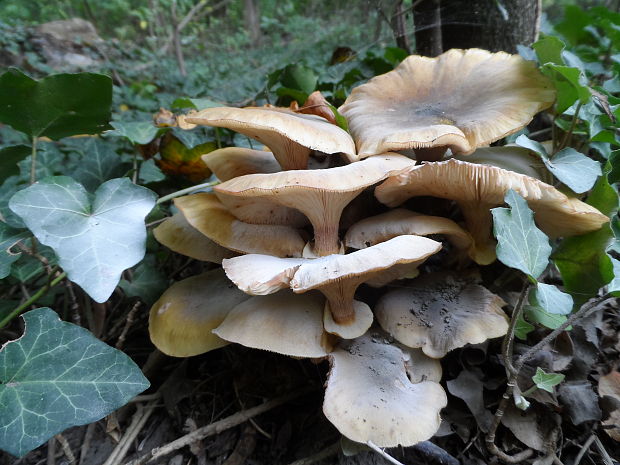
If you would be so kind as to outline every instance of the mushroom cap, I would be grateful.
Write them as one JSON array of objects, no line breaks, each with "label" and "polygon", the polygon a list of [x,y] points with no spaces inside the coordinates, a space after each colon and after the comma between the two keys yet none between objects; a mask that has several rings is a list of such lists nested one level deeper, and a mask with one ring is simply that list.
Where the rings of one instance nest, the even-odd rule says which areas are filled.
[{"label": "mushroom cap", "polygon": [[351,137],[346,131],[318,116],[313,115],[299,114],[289,110],[265,107],[249,107],[245,108],[217,107],[186,115],[185,122],[227,128],[257,140],[264,144],[272,150],[276,158],[284,169],[295,168],[301,169],[305,168],[304,163],[291,160],[289,154],[300,146],[307,149],[304,159],[307,163],[307,154],[312,150],[330,154],[338,153],[355,154],[355,145]]},{"label": "mushroom cap", "polygon": [[453,159],[447,161],[427,163],[409,168],[388,179],[375,189],[375,195],[379,201],[393,208],[414,196],[431,196],[455,200],[461,208],[469,230],[474,239],[476,250],[472,258],[483,265],[494,261],[494,243],[491,237],[491,229],[492,221],[490,209],[503,204],[505,193],[511,188],[527,200],[529,206],[536,214],[536,223],[550,237],[570,236],[582,234],[598,229],[610,219],[593,207],[575,198],[570,198],[550,185],[525,175],[485,164],[475,164]]},{"label": "mushroom cap", "polygon": [[385,213],[364,219],[351,226],[346,233],[344,242],[347,247],[362,249],[376,244],[400,235],[414,235],[425,236],[437,234],[446,235],[448,239],[456,248],[466,250],[470,248],[473,242],[469,233],[453,221],[448,218],[424,215],[404,209],[394,209]]},{"label": "mushroom cap", "polygon": [[440,425],[439,411],[447,405],[447,397],[439,384],[430,380],[414,384],[408,379],[405,368],[405,356],[399,348],[388,343],[385,339],[368,333],[354,340],[343,340],[329,356],[331,368],[327,382],[323,410],[329,421],[346,437],[356,442],[365,443],[371,442],[380,447],[410,446],[430,438],[438,429]]},{"label": "mushroom cap", "polygon": [[297,357],[324,357],[331,351],[332,345],[329,337],[323,328],[323,309],[326,299],[319,293],[308,293],[299,297],[289,290],[266,296],[256,296],[244,301],[229,312],[224,320],[213,332],[224,340],[241,344],[245,346]]},{"label": "mushroom cap", "polygon": [[403,353],[405,360],[405,367],[408,376],[412,383],[416,384],[425,381],[431,381],[439,383],[442,377],[442,366],[438,359],[435,359],[427,356],[421,349],[411,348],[399,343],[392,343],[400,348]]},{"label": "mushroom cap", "polygon": [[179,281],[172,285],[151,308],[149,319],[149,331],[151,340],[155,346],[165,354],[178,357],[186,357],[201,354],[221,347],[229,343],[210,332],[221,324],[230,310],[249,297],[234,286],[226,277],[221,268]]},{"label": "mushroom cap", "polygon": [[361,157],[392,151],[443,146],[451,149],[453,153],[472,153],[476,147],[487,145],[518,130],[528,124],[536,113],[550,106],[555,101],[555,92],[552,83],[537,70],[535,64],[520,57],[502,52],[494,53],[478,49],[461,50],[452,49],[435,58],[409,56],[392,71],[376,77],[354,89],[339,110],[347,120]]},{"label": "mushroom cap", "polygon": [[226,248],[240,253],[260,253],[283,257],[290,256],[300,256],[306,243],[297,230],[291,227],[280,225],[259,225],[244,223],[231,214],[219,201],[213,193],[199,193],[174,199],[174,202],[190,225],[213,241]]},{"label": "mushroom cap", "polygon": [[222,203],[227,206],[232,213],[239,217],[239,213],[235,209],[247,199],[267,202],[299,210],[309,219],[314,228],[317,255],[327,255],[338,252],[338,231],[341,213],[344,207],[367,187],[383,180],[389,176],[415,164],[412,160],[398,154],[386,154],[344,166],[320,170],[294,170],[268,174],[256,174],[234,178],[215,187],[214,191]]},{"label": "mushroom cap", "polygon": [[239,176],[250,174],[263,173],[272,173],[281,171],[281,167],[275,158],[272,152],[239,147],[228,147],[215,150],[202,156],[203,161],[215,175],[219,179],[224,182]]},{"label": "mushroom cap", "polygon": [[478,148],[472,154],[464,156],[461,155],[453,157],[454,159],[470,163],[494,166],[502,169],[522,174],[540,180],[549,184],[553,183],[553,177],[546,168],[540,157],[527,148],[514,145],[508,145],[504,146],[498,146]]},{"label": "mushroom cap", "polygon": [[172,217],[168,218],[153,230],[153,234],[157,241],[177,253],[199,260],[220,264],[224,258],[231,258],[237,254],[219,245],[192,227],[181,213],[176,213]]},{"label": "mushroom cap", "polygon": [[481,343],[488,339],[505,335],[508,329],[508,318],[501,309],[505,303],[501,298],[479,285],[442,273],[434,273],[415,279],[408,287],[392,290],[380,298],[375,307],[375,315],[381,327],[404,345],[414,348],[421,348],[426,355],[433,358],[442,358],[447,352],[467,344]]},{"label": "mushroom cap", "polygon": [[374,318],[373,312],[367,304],[357,300],[353,300],[354,320],[347,324],[341,324],[335,321],[328,301],[325,305],[323,317],[323,326],[328,333],[333,334],[345,339],[353,339],[362,335],[370,328],[373,322]]}]

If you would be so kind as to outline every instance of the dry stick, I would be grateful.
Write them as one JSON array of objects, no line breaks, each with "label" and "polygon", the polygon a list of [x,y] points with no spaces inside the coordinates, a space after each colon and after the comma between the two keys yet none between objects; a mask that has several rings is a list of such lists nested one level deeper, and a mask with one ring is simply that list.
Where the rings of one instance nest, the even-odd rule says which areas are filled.
[{"label": "dry stick", "polygon": [[605,464],[606,465],[614,465],[614,462],[604,447],[600,440],[597,436],[595,436],[594,441],[594,443]]},{"label": "dry stick", "polygon": [[81,317],[79,311],[79,305],[76,294],[71,281],[67,280],[66,285],[67,291],[68,291],[71,303],[71,306],[70,306],[73,323],[81,327]]},{"label": "dry stick", "polygon": [[121,350],[125,342],[126,336],[130,328],[134,321],[135,315],[137,311],[141,305],[141,301],[138,300],[134,305],[128,314],[125,323],[125,325],[118,339],[115,348]]},{"label": "dry stick", "polygon": [[270,410],[302,395],[308,393],[311,389],[305,389],[294,393],[271,400],[252,408],[238,412],[230,416],[200,428],[175,440],[161,447],[152,449],[150,452],[126,464],[127,465],[142,465],[171,453],[179,449],[192,443],[234,427],[245,422],[251,418]]},{"label": "dry stick", "polygon": [[578,465],[585,454],[589,449],[591,445],[594,441],[596,437],[593,433],[583,445],[580,450],[574,461],[574,465]]},{"label": "dry stick", "polygon": [[95,430],[96,424],[95,422],[88,425],[83,439],[82,444],[80,451],[80,458],[79,465],[85,465],[85,459],[87,455],[94,432]]},{"label": "dry stick", "polygon": [[395,465],[405,465],[391,456],[371,441],[368,441],[367,444],[371,449],[386,459],[386,460]]},{"label": "dry stick", "polygon": [[49,465],[54,465],[56,464],[55,455],[55,445],[56,441],[54,437],[51,437],[47,442],[47,457],[46,464]]},{"label": "dry stick", "polygon": [[55,438],[60,444],[66,457],[69,461],[69,463],[75,463],[76,460],[74,455],[67,440],[66,439],[62,434],[58,434],[54,436]]},{"label": "dry stick", "polygon": [[154,411],[156,405],[153,405],[146,407],[139,405],[138,410],[134,416],[130,425],[125,434],[111,454],[103,465],[117,465],[123,460],[133,442],[144,426],[148,419]]},{"label": "dry stick", "polygon": [[311,465],[319,461],[338,454],[341,449],[340,441],[338,441],[331,445],[314,455],[294,461],[288,465]]},{"label": "dry stick", "polygon": [[[546,345],[551,342],[569,326],[592,311],[596,310],[604,306],[608,302],[616,299],[606,294],[602,297],[584,305],[576,312],[571,315],[564,323],[519,357],[516,362],[506,369],[511,372],[507,384],[507,388],[496,411],[490,428],[485,441],[490,452],[498,457],[503,461],[509,463],[519,463],[531,456],[534,452],[529,448],[517,454],[511,456],[500,450],[495,444],[495,434],[505,410],[508,406],[516,385],[517,385],[517,377],[521,369],[525,363]],[[517,319],[521,313],[524,300],[520,298],[517,305],[521,304],[521,308],[516,307],[513,316],[513,320]],[[514,329],[513,325],[511,319],[511,329]]]}]

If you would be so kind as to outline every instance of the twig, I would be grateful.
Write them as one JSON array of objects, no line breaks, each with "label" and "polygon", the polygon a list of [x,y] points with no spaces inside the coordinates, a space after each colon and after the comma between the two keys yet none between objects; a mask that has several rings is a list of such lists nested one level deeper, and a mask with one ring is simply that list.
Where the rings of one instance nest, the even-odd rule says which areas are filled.
[{"label": "twig", "polygon": [[79,465],[85,465],[85,461],[96,426],[96,421],[87,426],[80,451],[80,458]]},{"label": "twig", "polygon": [[156,203],[159,204],[180,196],[187,194],[189,194],[204,188],[211,187],[220,183],[219,179],[218,181],[209,182],[197,185],[184,189],[174,192],[168,195],[162,197],[158,199]]},{"label": "twig", "polygon": [[66,457],[69,461],[69,463],[75,463],[76,460],[74,455],[67,440],[66,439],[62,434],[58,434],[54,436],[55,438],[60,444]]},{"label": "twig", "polygon": [[81,326],[81,317],[79,311],[79,302],[78,304],[75,291],[71,282],[67,280],[66,286],[71,302],[71,306],[70,306],[73,323],[77,325]]},{"label": "twig", "polygon": [[124,435],[103,465],[117,465],[123,460],[129,448],[144,426],[146,422],[153,412],[155,408],[155,404],[144,408],[142,405],[138,405],[138,409]]},{"label": "twig", "polygon": [[56,464],[55,455],[55,445],[56,441],[54,437],[51,437],[47,442],[47,457],[46,464],[49,465],[54,465]]},{"label": "twig", "polygon": [[600,440],[597,436],[595,436],[594,441],[594,443],[605,464],[606,465],[614,465],[614,462],[604,447]]},{"label": "twig", "polygon": [[134,321],[135,315],[137,311],[141,305],[141,301],[138,300],[134,305],[128,314],[125,321],[125,325],[118,339],[115,348],[121,350],[125,342],[126,336],[130,328]]},{"label": "twig", "polygon": [[36,180],[36,167],[37,145],[37,137],[33,135],[32,140],[31,162],[30,173],[30,184],[34,184]]},{"label": "twig", "polygon": [[310,465],[327,458],[332,456],[338,454],[341,448],[340,441],[337,442],[331,445],[317,453],[311,456],[297,460],[288,465]]},{"label": "twig", "polygon": [[169,454],[192,443],[234,427],[245,422],[251,418],[281,405],[310,391],[308,388],[295,393],[280,397],[266,402],[258,406],[242,411],[236,413],[230,416],[200,428],[175,440],[161,447],[155,448],[148,453],[126,464],[127,465],[142,465]]},{"label": "twig", "polygon": [[589,449],[591,445],[594,441],[596,437],[595,434],[592,434],[583,445],[580,450],[574,461],[574,465],[578,465],[585,454]]},{"label": "twig", "polygon": [[146,224],[145,226],[147,229],[154,226],[159,224],[163,222],[169,218],[170,217],[165,217]]},{"label": "twig", "polygon": [[523,308],[531,286],[528,280],[523,285],[522,289],[517,302],[514,308],[507,334],[502,343],[502,354],[508,378],[509,377],[514,374],[515,370],[512,363],[514,337],[514,332],[519,319],[523,312]]},{"label": "twig", "polygon": [[367,444],[371,449],[386,459],[386,460],[395,465],[405,465],[391,456],[371,441],[368,441]]},{"label": "twig", "polygon": [[566,147],[571,137],[577,122],[579,113],[582,106],[582,102],[579,102],[575,110],[575,112],[571,121],[571,124],[568,131],[566,132],[561,144],[558,149],[564,149],[562,148]]}]

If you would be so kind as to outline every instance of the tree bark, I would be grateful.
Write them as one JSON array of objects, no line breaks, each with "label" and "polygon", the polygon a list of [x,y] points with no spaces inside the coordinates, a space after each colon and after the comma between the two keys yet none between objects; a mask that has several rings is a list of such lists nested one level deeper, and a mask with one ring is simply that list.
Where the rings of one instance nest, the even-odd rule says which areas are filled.
[{"label": "tree bark", "polygon": [[260,20],[260,16],[258,0],[245,0],[244,3],[245,6],[244,11],[244,18],[245,26],[248,31],[252,47],[255,47],[259,45],[261,39]]},{"label": "tree bark", "polygon": [[442,0],[442,37],[444,50],[455,48],[481,48],[493,51],[505,51],[511,53],[517,53],[517,44],[529,45],[536,40],[539,31],[541,8],[541,0],[465,0]]},{"label": "tree bark", "polygon": [[414,15],[415,37],[416,51],[419,55],[435,57],[443,52],[442,38],[441,5],[441,0],[424,0],[415,5],[413,11]]},{"label": "tree bark", "polygon": [[403,0],[397,0],[396,4],[395,4],[391,19],[391,25],[397,46],[401,48],[410,53],[410,48],[409,41],[406,29],[405,18],[405,13],[403,9]]}]

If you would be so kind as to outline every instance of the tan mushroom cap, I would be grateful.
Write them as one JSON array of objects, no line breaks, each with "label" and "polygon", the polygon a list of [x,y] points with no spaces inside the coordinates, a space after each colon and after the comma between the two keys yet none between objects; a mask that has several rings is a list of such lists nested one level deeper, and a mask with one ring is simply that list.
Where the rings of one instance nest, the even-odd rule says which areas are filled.
[{"label": "tan mushroom cap", "polygon": [[244,108],[220,107],[206,109],[196,113],[187,115],[184,120],[191,123],[230,129],[257,140],[269,147],[283,169],[306,169],[310,152],[314,150],[329,154],[341,153],[350,154],[355,154],[355,145],[351,137],[346,131],[318,116],[301,114],[283,109],[250,107]]},{"label": "tan mushroom cap", "polygon": [[340,252],[338,232],[340,219],[344,207],[367,187],[379,182],[396,173],[416,163],[404,156],[395,154],[386,154],[344,166],[320,170],[304,170],[286,171],[270,174],[256,174],[239,177],[216,186],[213,190],[223,204],[231,208],[238,204],[241,199],[260,199],[301,211],[312,223],[314,231],[314,241],[313,252],[320,257]]},{"label": "tan mushroom cap", "polygon": [[353,325],[359,312],[369,313],[363,306],[354,304],[354,294],[360,284],[396,265],[407,263],[418,265],[441,249],[441,244],[433,240],[417,236],[403,235],[371,247],[345,255],[336,254],[315,259],[283,259],[253,254],[223,260],[222,264],[229,278],[243,291],[252,294],[264,294],[273,293],[290,286],[296,294],[315,289],[319,290],[327,297],[329,306],[334,322],[340,325]]},{"label": "tan mushroom cap", "polygon": [[157,241],[177,253],[199,260],[220,264],[224,258],[231,258],[237,254],[219,245],[192,227],[181,213],[176,213],[172,217],[168,218],[153,230],[153,234]]},{"label": "tan mushroom cap", "polygon": [[149,331],[151,340],[155,346],[165,354],[178,357],[186,357],[201,354],[221,347],[229,343],[210,332],[220,325],[230,310],[250,297],[234,286],[226,277],[222,269],[218,269],[185,279],[172,285],[151,308],[149,319]]},{"label": "tan mushroom cap", "polygon": [[356,442],[365,443],[371,442],[380,447],[410,446],[428,439],[436,433],[440,425],[439,411],[448,404],[446,394],[437,382],[425,381],[415,384],[408,379],[405,369],[405,357],[399,348],[388,343],[382,338],[367,333],[355,340],[343,340],[340,344],[329,356],[331,368],[327,382],[323,410],[328,420],[346,437]]},{"label": "tan mushroom cap", "polygon": [[325,299],[320,293],[309,293],[302,295],[295,295],[289,289],[272,295],[251,297],[234,308],[213,332],[224,340],[241,344],[248,347],[266,350],[290,356],[316,358],[325,356],[333,349],[329,335],[324,331],[322,318]]},{"label": "tan mushroom cap", "polygon": [[416,278],[408,287],[392,290],[380,298],[375,307],[375,315],[381,327],[404,345],[414,348],[421,348],[426,355],[433,358],[442,358],[447,352],[467,344],[474,344],[505,335],[508,329],[508,318],[500,308],[507,304],[499,297],[478,284],[443,273],[435,273]]},{"label": "tan mushroom cap", "polygon": [[215,150],[202,156],[202,160],[218,179],[224,182],[239,176],[250,174],[263,173],[272,173],[281,171],[281,167],[275,158],[272,152],[239,147],[228,147]]},{"label": "tan mushroom cap", "polygon": [[550,106],[556,100],[552,83],[537,70],[535,63],[526,61],[519,56],[502,52],[494,53],[478,49],[460,50],[452,49],[435,58],[410,56],[392,71],[374,78],[353,90],[339,110],[347,120],[358,149],[358,156],[364,157],[388,151],[440,147],[450,148],[453,153],[472,153],[476,147],[487,145],[516,131],[528,124],[536,113]]},{"label": "tan mushroom cap", "polygon": [[245,223],[239,220],[229,212],[212,193],[199,193],[174,199],[174,202],[190,225],[213,241],[226,248],[241,253],[261,253],[280,257],[293,256],[300,256],[306,243],[297,230],[291,227],[280,225],[257,225]]},{"label": "tan mushroom cap", "polygon": [[410,168],[388,179],[375,189],[375,195],[379,201],[393,208],[414,196],[431,196],[455,200],[461,209],[468,229],[474,239],[475,247],[470,255],[478,264],[487,264],[495,261],[495,242],[491,235],[492,225],[492,215],[489,209],[503,204],[505,193],[511,188],[527,200],[529,206],[536,214],[536,223],[548,236],[555,237],[579,235],[598,229],[610,219],[593,207],[575,198],[570,198],[550,185],[538,180],[518,173],[487,165],[470,163],[453,159],[443,162],[427,163]]},{"label": "tan mushroom cap", "polygon": [[362,249],[376,244],[400,235],[414,235],[425,236],[437,234],[445,235],[452,244],[458,249],[467,250],[471,247],[473,242],[470,234],[449,218],[424,215],[404,209],[394,209],[385,213],[364,219],[351,226],[346,233],[344,242],[347,247]]}]

